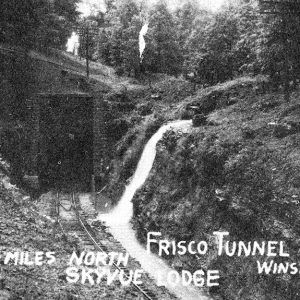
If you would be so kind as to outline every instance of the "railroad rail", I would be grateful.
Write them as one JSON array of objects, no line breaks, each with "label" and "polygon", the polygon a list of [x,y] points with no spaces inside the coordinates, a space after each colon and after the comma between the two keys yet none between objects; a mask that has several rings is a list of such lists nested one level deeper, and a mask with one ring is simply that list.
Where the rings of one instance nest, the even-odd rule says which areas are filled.
[{"label": "railroad rail", "polygon": [[[90,226],[86,220],[85,216],[80,212],[80,208],[79,198],[75,196],[74,192],[71,193],[70,207],[66,207],[61,203],[60,198],[59,192],[57,192],[56,197],[55,205],[56,211],[56,221],[59,225],[63,233],[67,236],[67,231],[64,226],[60,218],[60,210],[62,209],[68,212],[73,211],[76,215],[76,220],[81,227],[75,232],[81,237],[83,241],[86,246],[92,246],[97,251],[107,254],[111,252],[109,248],[100,241],[97,240],[96,235],[94,229]],[[145,299],[150,300],[157,300],[161,299],[143,284],[136,284],[132,281],[131,284]],[[120,271],[124,271],[124,277],[129,280],[129,276],[125,273],[128,269],[124,266],[120,266],[114,262],[112,266]],[[116,241],[115,245],[117,245],[119,249],[122,247],[120,243]],[[171,299],[177,299],[175,296],[171,295]],[[157,287],[157,289],[164,289],[161,287]],[[133,259],[134,263],[136,261]]]}]

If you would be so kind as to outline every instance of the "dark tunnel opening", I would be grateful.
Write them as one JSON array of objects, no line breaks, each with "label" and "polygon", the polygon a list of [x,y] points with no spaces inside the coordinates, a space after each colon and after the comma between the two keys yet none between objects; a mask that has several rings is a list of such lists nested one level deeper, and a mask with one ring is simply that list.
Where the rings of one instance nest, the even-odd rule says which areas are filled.
[{"label": "dark tunnel opening", "polygon": [[52,97],[41,106],[40,113],[40,147],[38,164],[40,184],[42,189],[72,190],[85,191],[90,191],[91,178],[93,173],[93,102],[91,97],[85,97],[77,95],[66,96],[58,95]]}]

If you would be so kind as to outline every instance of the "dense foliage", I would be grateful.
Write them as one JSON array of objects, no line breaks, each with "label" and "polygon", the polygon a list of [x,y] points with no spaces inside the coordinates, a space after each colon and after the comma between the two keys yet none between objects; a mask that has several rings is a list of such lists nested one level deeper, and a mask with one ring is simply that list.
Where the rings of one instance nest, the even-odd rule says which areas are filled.
[{"label": "dense foliage", "polygon": [[[255,75],[261,73],[269,75],[275,89],[283,85],[287,89],[291,84],[295,86],[299,82],[300,66],[299,60],[300,50],[300,14],[293,8],[283,5],[284,1],[278,1],[262,9],[262,2],[257,0],[239,0],[237,5],[227,5],[214,13],[200,7],[198,1],[192,0],[183,1],[176,9],[172,8],[163,0],[151,6],[145,1],[106,0],[106,12],[96,11],[89,17],[79,20],[76,5],[80,0],[29,0],[24,2],[13,0],[1,2],[0,11],[0,41],[29,48],[47,49],[49,47],[63,48],[76,23],[81,32],[80,47],[80,56],[86,56],[88,38],[90,59],[99,60],[116,68],[118,74],[140,77],[147,73],[164,73],[176,76],[182,74],[196,84],[211,85],[245,74]],[[141,64],[138,42],[140,30],[145,23],[150,24],[146,39],[146,47]]]},{"label": "dense foliage", "polygon": [[[165,257],[173,268],[194,271],[200,269],[210,270],[215,269],[220,271],[220,285],[209,290],[214,299],[278,299],[299,299],[299,277],[274,271],[267,275],[258,275],[257,261],[269,261],[267,257],[235,255],[231,257],[224,255],[218,256],[213,231],[226,231],[230,233],[228,240],[245,242],[279,240],[285,242],[291,261],[298,261],[300,212],[299,157],[300,128],[288,132],[273,126],[274,116],[282,115],[282,123],[287,122],[298,122],[300,113],[299,98],[299,90],[292,93],[290,103],[286,103],[283,96],[273,92],[258,94],[255,86],[259,83],[251,78],[243,78],[202,90],[185,100],[194,105],[213,101],[213,96],[217,96],[216,110],[208,116],[206,125],[188,131],[172,130],[165,133],[156,148],[157,152],[154,164],[148,178],[142,188],[138,190],[133,199],[134,211],[134,225],[139,239],[145,243],[148,231],[162,232],[162,238],[171,241],[208,241],[209,249],[206,255],[169,255]],[[128,164],[128,158],[137,146],[132,144],[124,155],[123,162]],[[275,263],[285,263],[284,258],[274,258]]]},{"label": "dense foliage", "polygon": [[[105,14],[99,13],[101,21],[99,32],[93,37],[94,43],[91,56],[117,68],[119,74],[124,74],[139,77],[144,73],[165,73],[176,76],[182,74],[196,83],[204,85],[212,85],[245,74],[255,75],[262,73],[269,75],[276,88],[289,81],[296,84],[299,77],[299,47],[300,17],[295,13],[289,14],[289,19],[285,20],[286,14],[275,13],[263,15],[258,1],[250,1],[240,0],[238,5],[228,5],[214,13],[199,7],[198,2],[190,0],[186,1],[180,6],[173,10],[163,1],[149,7],[136,1],[110,0],[107,4],[107,10]],[[138,49],[138,38],[141,27],[144,23],[149,23],[149,30],[146,36],[146,47],[141,64]]]},{"label": "dense foliage", "polygon": [[79,15],[76,4],[80,1],[78,0],[28,0],[24,1],[14,0],[8,1],[1,1],[0,8],[0,42],[30,48],[46,49],[49,47],[53,47],[60,48],[64,46],[68,37],[72,31],[72,27],[76,22]]}]

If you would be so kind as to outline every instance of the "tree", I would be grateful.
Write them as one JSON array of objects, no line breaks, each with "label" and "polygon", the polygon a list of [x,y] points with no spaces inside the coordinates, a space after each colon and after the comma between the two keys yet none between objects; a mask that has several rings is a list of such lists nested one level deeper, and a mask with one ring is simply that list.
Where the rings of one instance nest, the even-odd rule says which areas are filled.
[{"label": "tree", "polygon": [[124,30],[123,35],[124,39],[126,42],[123,46],[123,60],[122,65],[123,69],[128,71],[130,75],[133,75],[134,77],[138,77],[140,73],[140,62],[138,42],[139,32],[141,29],[143,24],[141,18],[137,15],[132,18],[132,19],[128,27]]},{"label": "tree", "polygon": [[149,23],[149,32],[146,37],[147,46],[146,47],[144,57],[144,63],[148,71],[166,73],[172,75],[178,75],[181,71],[183,59],[178,42],[175,24],[172,14],[168,10],[167,6],[164,2],[156,5],[150,12]]},{"label": "tree", "polygon": [[1,1],[0,14],[1,26],[0,41],[14,45],[22,46],[26,48],[33,48],[46,49],[49,47],[55,47],[60,48],[65,45],[66,41],[72,30],[72,26],[76,21],[79,14],[76,9],[76,5],[80,0],[28,0],[24,1],[13,0],[9,1]]},{"label": "tree", "polygon": [[50,46],[51,47],[64,49],[67,40],[73,30],[74,25],[75,25],[79,15],[76,4],[80,1],[78,0],[48,0],[46,4],[37,11],[38,15],[40,19],[40,25],[36,31],[37,38],[36,43],[40,49],[46,49]]},{"label": "tree", "polygon": [[6,43],[17,45],[23,45],[30,48],[34,42],[34,29],[38,27],[40,23],[37,13],[35,0],[29,0],[24,2],[16,0],[9,1],[1,1],[0,8],[0,22],[1,26],[0,37],[0,41]]},{"label": "tree", "polygon": [[142,26],[142,22],[140,16],[140,11],[135,1],[132,0],[128,1],[108,2],[109,11],[105,14],[105,25],[99,37],[99,57],[106,63],[112,66],[116,67],[117,73],[121,75],[122,73],[132,74],[133,76],[137,76],[139,72],[139,63],[138,42],[139,32]]},{"label": "tree", "polygon": [[203,84],[207,84],[212,85],[226,80],[233,77],[235,68],[233,48],[238,38],[238,33],[237,20],[231,10],[225,10],[208,19],[206,22],[199,22],[203,27],[197,32],[193,32],[188,42],[190,44],[189,48],[194,49],[190,56],[190,60],[192,68],[195,73],[197,80]]},{"label": "tree", "polygon": [[213,15],[204,11],[200,11],[199,17],[195,19],[195,25],[188,38],[186,43],[189,54],[185,60],[185,73],[194,72],[193,79],[200,83],[210,85],[230,79],[240,74],[249,73],[253,74],[259,71],[258,56],[260,49],[260,39],[262,28],[262,24],[257,7],[250,3],[242,3],[238,6],[230,6]]},{"label": "tree", "polygon": [[261,59],[264,71],[269,75],[276,86],[284,85],[285,95],[287,101],[289,100],[290,86],[291,81],[295,87],[300,78],[300,65],[299,61],[300,53],[300,8],[299,1],[294,0],[288,1],[273,1],[259,1],[261,10],[266,16],[264,17],[266,32],[267,32],[266,41],[262,51]]},{"label": "tree", "polygon": [[235,14],[237,22],[238,38],[234,46],[233,50],[235,62],[235,70],[238,74],[242,74],[246,73],[255,75],[260,72],[259,58],[259,54],[261,50],[261,44],[263,39],[264,25],[257,6],[250,2],[249,3],[245,3],[235,8]]},{"label": "tree", "polygon": [[188,37],[189,37],[192,31],[195,27],[195,21],[197,17],[201,12],[196,2],[194,1],[189,1],[175,11],[175,19],[177,34],[178,43],[181,45],[181,48],[184,48],[185,45]]}]

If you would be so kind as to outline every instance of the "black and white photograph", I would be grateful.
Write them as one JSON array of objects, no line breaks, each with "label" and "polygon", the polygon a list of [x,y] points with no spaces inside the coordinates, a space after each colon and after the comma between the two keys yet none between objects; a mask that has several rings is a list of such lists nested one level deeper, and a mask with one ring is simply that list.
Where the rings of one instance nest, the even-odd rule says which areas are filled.
[{"label": "black and white photograph", "polygon": [[0,300],[300,300],[300,0],[0,0]]}]

